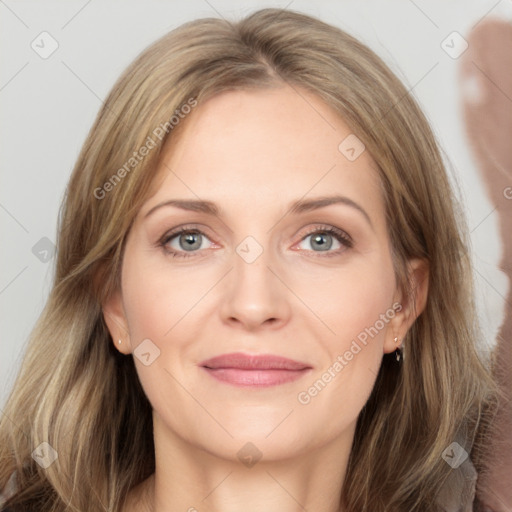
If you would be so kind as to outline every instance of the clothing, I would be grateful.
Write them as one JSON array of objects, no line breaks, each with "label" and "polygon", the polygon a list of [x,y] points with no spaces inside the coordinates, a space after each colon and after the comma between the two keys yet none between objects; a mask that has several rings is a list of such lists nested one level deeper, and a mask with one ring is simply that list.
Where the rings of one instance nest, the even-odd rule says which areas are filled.
[{"label": "clothing", "polygon": [[440,490],[436,500],[437,504],[441,506],[444,512],[472,512],[474,507],[475,499],[477,476],[478,476],[475,468],[469,457],[456,469],[453,469],[442,489]]}]

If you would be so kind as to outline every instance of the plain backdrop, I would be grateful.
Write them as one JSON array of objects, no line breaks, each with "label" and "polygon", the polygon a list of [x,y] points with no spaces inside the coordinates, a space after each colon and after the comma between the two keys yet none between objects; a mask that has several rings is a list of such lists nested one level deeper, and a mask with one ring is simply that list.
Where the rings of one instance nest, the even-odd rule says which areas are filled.
[{"label": "plain backdrop", "polygon": [[508,282],[497,267],[501,248],[497,230],[497,221],[471,154],[461,117],[461,95],[457,78],[460,62],[443,49],[442,42],[455,31],[463,37],[486,17],[512,18],[512,0],[449,1],[445,0],[365,0],[311,1],[291,0],[268,2],[222,0],[166,1],[91,0],[45,1],[0,0],[0,98],[2,113],[0,140],[1,162],[0,203],[1,254],[0,275],[0,413],[18,371],[28,336],[46,300],[54,270],[52,252],[59,208],[67,181],[82,144],[103,100],[122,71],[146,46],[168,31],[189,20],[204,17],[223,17],[234,20],[262,7],[284,7],[314,15],[355,35],[377,52],[403,81],[421,105],[433,127],[446,158],[452,180],[458,183],[459,193],[465,205],[471,235],[480,318],[491,347],[503,317]]}]

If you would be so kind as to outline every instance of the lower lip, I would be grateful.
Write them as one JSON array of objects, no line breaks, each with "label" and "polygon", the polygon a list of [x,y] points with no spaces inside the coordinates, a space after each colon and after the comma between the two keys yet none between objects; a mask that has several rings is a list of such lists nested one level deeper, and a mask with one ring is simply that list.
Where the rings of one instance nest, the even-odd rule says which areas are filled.
[{"label": "lower lip", "polygon": [[294,381],[302,377],[312,369],[309,368],[298,370],[283,370],[279,369],[263,370],[247,370],[231,368],[220,368],[214,369],[202,367],[205,370],[214,378],[220,381],[237,386],[248,387],[266,387],[278,385]]}]

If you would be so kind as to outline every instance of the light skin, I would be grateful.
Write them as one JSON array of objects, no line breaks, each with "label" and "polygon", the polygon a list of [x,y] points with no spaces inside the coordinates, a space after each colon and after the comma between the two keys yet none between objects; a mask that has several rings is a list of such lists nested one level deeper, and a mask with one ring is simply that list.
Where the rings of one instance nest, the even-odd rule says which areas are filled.
[{"label": "light skin", "polygon": [[[352,163],[338,149],[340,142],[352,132],[338,116],[314,94],[284,86],[273,89],[225,92],[198,106],[187,118],[179,137],[164,149],[151,196],[139,211],[128,237],[123,261],[121,287],[104,305],[104,316],[117,349],[128,356],[147,338],[161,353],[148,367],[134,356],[139,379],[153,408],[156,472],[129,494],[125,510],[236,512],[243,509],[287,512],[305,510],[340,511],[340,496],[357,418],[371,392],[384,354],[392,352],[424,307],[428,283],[426,265],[417,259],[410,262],[411,279],[416,282],[416,309],[396,285],[385,218],[385,208],[375,163],[366,150]],[[298,380],[266,388],[241,388],[215,380],[198,364],[207,358],[231,352],[279,355],[307,363],[313,368]],[[308,390],[366,328],[374,325],[398,301],[402,306],[307,405],[298,402],[298,393]],[[359,205],[333,204],[309,211],[285,214],[292,202],[339,194]],[[208,200],[218,205],[218,215],[183,210],[175,206],[157,206],[172,199]],[[250,264],[237,251],[238,245],[250,235],[264,251]],[[182,224],[202,232],[192,236],[193,250],[187,244],[186,234],[164,239],[165,248],[157,244],[165,234]],[[263,456],[249,468],[236,455],[250,441]],[[331,226],[350,236],[350,243],[324,232]],[[189,257],[170,257],[172,249]]]}]

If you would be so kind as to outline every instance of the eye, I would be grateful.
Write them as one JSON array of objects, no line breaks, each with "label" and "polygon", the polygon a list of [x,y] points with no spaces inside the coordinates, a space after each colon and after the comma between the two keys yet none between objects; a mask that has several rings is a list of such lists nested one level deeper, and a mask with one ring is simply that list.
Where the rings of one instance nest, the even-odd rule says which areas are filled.
[{"label": "eye", "polygon": [[[207,249],[204,244],[209,239],[206,234],[199,229],[183,226],[165,234],[159,241],[157,245],[163,248],[166,253],[173,257],[183,258],[192,257],[202,250]],[[339,254],[349,248],[353,247],[353,242],[351,237],[345,232],[333,226],[317,226],[306,234],[301,240],[301,243],[310,238],[311,240],[309,244],[312,249],[305,249],[306,251],[317,253],[322,256],[334,256]],[[338,243],[338,248],[331,250]]]},{"label": "eye", "polygon": [[206,240],[210,240],[203,232],[196,228],[191,228],[185,226],[165,234],[158,243],[166,252],[173,257],[178,257],[185,258],[193,256],[200,250],[206,248],[203,243]]},{"label": "eye", "polygon": [[[325,256],[332,256],[337,255],[349,248],[353,247],[353,242],[351,238],[348,234],[341,230],[332,226],[317,226],[316,228],[308,233],[302,238],[301,243],[310,238],[309,246],[313,249],[305,249],[317,253],[326,253]],[[331,251],[330,249],[338,243],[338,248],[335,247],[336,250]]]}]

